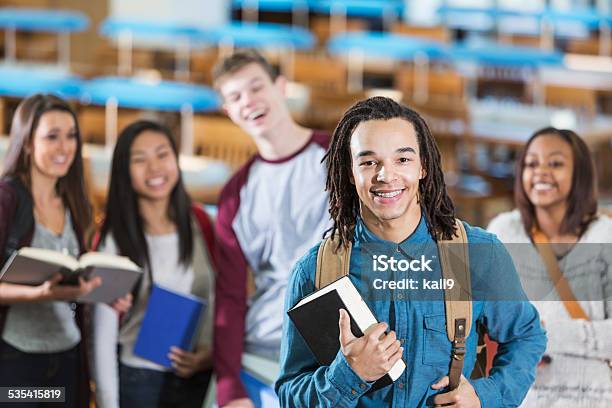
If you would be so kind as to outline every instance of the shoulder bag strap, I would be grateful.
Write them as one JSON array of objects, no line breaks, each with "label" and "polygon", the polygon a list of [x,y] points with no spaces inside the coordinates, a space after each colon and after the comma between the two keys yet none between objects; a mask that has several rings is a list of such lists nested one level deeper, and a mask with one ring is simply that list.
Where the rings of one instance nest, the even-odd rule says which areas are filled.
[{"label": "shoulder bag strap", "polygon": [[574,319],[578,319],[589,320],[589,317],[576,299],[570,286],[559,267],[556,257],[551,248],[548,237],[541,230],[535,229],[532,232],[532,239],[545,265],[551,279],[569,315]]}]

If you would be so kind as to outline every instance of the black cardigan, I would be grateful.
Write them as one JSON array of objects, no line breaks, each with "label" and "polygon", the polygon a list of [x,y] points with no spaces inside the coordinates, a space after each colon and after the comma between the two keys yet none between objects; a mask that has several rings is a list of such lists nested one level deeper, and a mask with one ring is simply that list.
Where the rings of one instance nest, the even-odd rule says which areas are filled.
[{"label": "black cardigan", "polygon": [[[0,182],[0,258],[4,258],[7,242],[11,236],[11,231],[14,226],[15,217],[21,218],[20,222],[24,222],[28,227],[19,238],[15,250],[30,245],[33,236],[34,226],[34,216],[32,211],[22,212],[30,203],[20,203],[20,195],[22,200],[31,200],[30,196],[24,196],[25,188],[17,178],[2,178]],[[89,367],[87,355],[87,348],[89,328],[89,311],[87,305],[77,305],[76,318],[81,334],[81,341],[79,345],[80,360],[79,375],[79,390],[77,399],[79,407],[88,408],[90,396],[89,377]],[[84,253],[86,249],[81,228],[73,221],[73,226],[79,245],[80,253]],[[5,319],[10,305],[0,305],[0,336],[3,331]]]}]

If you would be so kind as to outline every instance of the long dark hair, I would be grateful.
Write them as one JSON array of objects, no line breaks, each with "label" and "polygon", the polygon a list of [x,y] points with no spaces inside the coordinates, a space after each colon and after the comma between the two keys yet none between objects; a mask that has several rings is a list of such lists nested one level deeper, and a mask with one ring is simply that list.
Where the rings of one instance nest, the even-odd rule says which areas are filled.
[{"label": "long dark hair", "polygon": [[26,148],[31,145],[42,115],[47,112],[54,111],[66,112],[72,116],[75,126],[77,146],[74,158],[66,174],[58,179],[56,186],[56,191],[70,211],[74,222],[82,231],[86,231],[91,224],[92,216],[92,208],[88,198],[87,188],[85,182],[82,154],[82,143],[80,131],[76,114],[67,102],[56,96],[49,94],[36,94],[23,100],[18,106],[13,117],[10,133],[10,144],[4,160],[4,166],[1,177],[10,176],[17,178],[31,191],[31,183],[30,174],[32,163],[31,151]]},{"label": "long dark hair", "polygon": [[523,225],[527,234],[530,235],[533,228],[536,224],[535,208],[529,199],[523,187],[522,179],[527,152],[532,142],[537,138],[544,135],[554,135],[568,143],[572,151],[574,163],[571,188],[567,200],[567,208],[559,232],[563,234],[575,234],[580,237],[597,214],[597,190],[596,175],[592,158],[586,144],[576,133],[570,130],[559,129],[552,127],[546,127],[535,132],[528,140],[516,162],[516,172],[514,193],[516,203],[521,215]]},{"label": "long dark hair", "polygon": [[341,245],[348,246],[352,239],[357,216],[359,212],[359,199],[356,189],[351,183],[352,165],[350,146],[351,137],[356,127],[362,122],[373,120],[387,120],[400,117],[412,124],[415,130],[419,146],[420,158],[425,175],[419,182],[419,202],[425,217],[428,228],[434,239],[451,239],[455,232],[454,206],[446,191],[438,147],[426,123],[417,112],[386,97],[374,97],[355,103],[344,115],[334,131],[329,148],[323,159],[326,163],[328,171],[325,190],[329,192],[330,214],[334,224],[331,230],[331,236],[338,232]]},{"label": "long dark hair", "polygon": [[[100,242],[103,242],[107,234],[111,233],[117,245],[120,254],[128,257],[141,267],[151,266],[149,253],[144,231],[143,220],[139,212],[138,197],[132,186],[130,171],[130,150],[135,139],[144,131],[152,131],[163,135],[168,139],[178,164],[178,153],[176,145],[170,132],[166,127],[151,121],[141,120],[131,124],[124,129],[119,136],[114,151],[113,156],[109,191],[107,201],[105,219],[100,234]],[[176,225],[179,238],[179,261],[185,265],[191,262],[193,244],[191,224],[191,200],[184,187],[181,174],[179,170],[179,178],[171,193],[168,209],[168,216]]]}]

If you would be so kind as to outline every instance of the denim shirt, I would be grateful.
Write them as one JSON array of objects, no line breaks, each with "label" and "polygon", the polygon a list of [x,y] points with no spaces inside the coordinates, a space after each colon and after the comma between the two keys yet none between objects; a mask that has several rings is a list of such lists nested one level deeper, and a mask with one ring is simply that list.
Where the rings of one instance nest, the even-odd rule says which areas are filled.
[{"label": "denim shirt", "polygon": [[[378,407],[382,406],[413,407],[433,406],[433,396],[446,391],[434,390],[430,386],[449,373],[451,344],[447,337],[443,292],[440,288],[438,300],[411,300],[397,292],[380,300],[364,296],[364,300],[379,321],[388,323],[404,347],[403,359],[407,367],[403,374],[391,385],[368,393],[371,384],[361,379],[351,368],[340,350],[330,366],[320,366],[292,322],[285,316],[281,349],[281,373],[275,385],[282,407]],[[476,322],[487,328],[490,337],[499,343],[495,364],[488,377],[470,381],[484,408],[519,406],[535,378],[535,368],[546,347],[546,336],[541,326],[537,311],[526,299],[510,256],[497,238],[482,229],[465,225],[469,244],[470,270],[473,294],[472,309],[472,329],[468,338],[463,373],[468,379],[475,363],[477,341]],[[364,286],[372,280],[362,273],[372,273],[361,254],[369,244],[377,244],[415,259],[430,251],[434,250],[431,277],[441,278],[441,272],[435,244],[423,217],[416,230],[399,245],[376,237],[358,218],[354,235],[349,277],[362,296],[369,288]],[[287,291],[286,304],[287,311],[305,296],[313,292],[318,245],[298,261],[294,268]],[[489,297],[487,291],[498,292]]]}]

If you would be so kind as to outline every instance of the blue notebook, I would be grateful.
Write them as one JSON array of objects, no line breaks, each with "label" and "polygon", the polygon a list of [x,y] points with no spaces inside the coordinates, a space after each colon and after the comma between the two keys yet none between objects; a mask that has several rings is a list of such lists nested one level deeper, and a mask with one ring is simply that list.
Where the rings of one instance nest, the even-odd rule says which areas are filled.
[{"label": "blue notebook", "polygon": [[194,337],[199,326],[200,318],[206,305],[206,301],[195,296],[182,294],[158,286],[153,284],[144,318],[134,348],[134,354],[169,368],[172,368],[171,362],[167,356],[172,346],[178,347],[184,350],[191,351],[194,343]]},{"label": "blue notebook", "polygon": [[241,379],[249,397],[256,408],[280,408],[280,403],[272,385],[266,384],[242,368],[240,375]]}]

